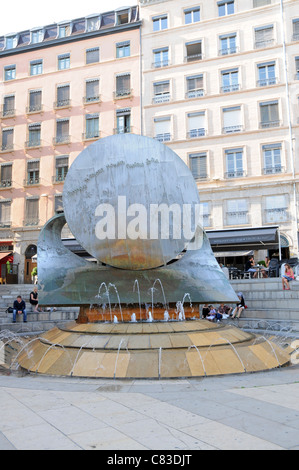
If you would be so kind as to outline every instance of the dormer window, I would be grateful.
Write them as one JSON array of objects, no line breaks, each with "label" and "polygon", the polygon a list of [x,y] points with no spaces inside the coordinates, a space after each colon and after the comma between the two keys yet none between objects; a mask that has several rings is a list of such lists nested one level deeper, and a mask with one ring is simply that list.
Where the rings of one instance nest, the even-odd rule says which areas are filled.
[{"label": "dormer window", "polygon": [[12,35],[14,36],[10,36],[6,37],[6,49],[11,49],[16,47],[17,45],[17,35]]},{"label": "dormer window", "polygon": [[116,24],[118,25],[123,24],[127,24],[129,21],[129,10],[127,10],[123,11],[117,12],[117,19]]},{"label": "dormer window", "polygon": [[59,38],[63,38],[69,36],[70,34],[70,25],[68,24],[63,24],[65,25],[60,25],[59,28],[59,32],[58,36]]},{"label": "dormer window", "polygon": [[42,42],[43,38],[43,31],[44,30],[40,29],[31,32],[31,43],[34,44]]},{"label": "dormer window", "polygon": [[95,31],[99,29],[100,27],[100,17],[98,16],[93,17],[87,18],[86,23],[86,29],[88,32],[93,31]]}]

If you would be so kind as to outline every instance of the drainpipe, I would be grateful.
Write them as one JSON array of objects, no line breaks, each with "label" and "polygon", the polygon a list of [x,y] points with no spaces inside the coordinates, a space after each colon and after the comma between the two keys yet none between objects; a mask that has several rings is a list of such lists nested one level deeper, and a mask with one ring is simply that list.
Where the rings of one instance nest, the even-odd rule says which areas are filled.
[{"label": "drainpipe", "polygon": [[[139,37],[140,45],[139,43],[140,53],[140,125],[141,129],[140,132],[143,137],[143,70],[142,59],[143,61],[142,52],[142,24],[139,29]],[[141,13],[140,11],[139,14]]]},{"label": "drainpipe", "polygon": [[294,238],[293,242],[294,250],[298,253],[298,220],[297,207],[296,184],[296,177],[295,160],[293,144],[293,131],[291,117],[290,97],[288,77],[288,68],[286,47],[285,32],[284,15],[284,11],[283,0],[280,0],[281,31],[282,33],[283,55],[284,64],[285,80],[286,101],[287,109],[288,122],[289,134],[290,154],[291,158],[291,165],[293,184],[292,182],[293,190],[294,219]]}]

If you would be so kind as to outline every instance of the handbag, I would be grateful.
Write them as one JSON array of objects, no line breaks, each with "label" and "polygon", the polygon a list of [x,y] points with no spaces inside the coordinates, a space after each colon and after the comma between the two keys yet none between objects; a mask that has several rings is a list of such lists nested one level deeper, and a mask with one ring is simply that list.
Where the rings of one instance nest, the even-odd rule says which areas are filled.
[{"label": "handbag", "polygon": [[13,313],[13,308],[12,307],[8,307],[6,310],[6,313]]}]

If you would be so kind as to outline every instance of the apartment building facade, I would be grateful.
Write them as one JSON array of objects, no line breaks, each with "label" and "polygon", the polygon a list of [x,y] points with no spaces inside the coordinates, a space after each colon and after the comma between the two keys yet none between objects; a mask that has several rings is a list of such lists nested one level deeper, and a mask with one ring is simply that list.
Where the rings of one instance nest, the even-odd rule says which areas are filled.
[{"label": "apartment building facade", "polygon": [[[141,0],[141,16],[143,20],[142,39],[143,60],[144,89],[151,91],[143,97],[143,121],[145,134],[156,138],[174,150],[190,167],[197,182],[204,213],[204,224],[207,231],[227,232],[231,228],[241,234],[246,228],[279,226],[281,247],[286,247],[286,256],[298,256],[298,210],[297,206],[299,133],[298,119],[299,73],[298,41],[299,37],[299,2],[295,0],[227,0],[209,1]],[[267,256],[267,249],[260,256]]]},{"label": "apartment building facade", "polygon": [[18,267],[18,282],[31,282],[32,257],[35,253],[40,230],[49,218],[63,210],[62,203],[63,183],[69,167],[80,152],[88,145],[100,138],[120,132],[141,133],[140,93],[140,24],[138,7],[127,8],[25,31],[0,38],[1,99],[0,198],[0,255],[4,264],[8,258],[4,256],[13,250],[13,265]]},{"label": "apartment building facade", "polygon": [[209,232],[242,231],[246,229],[279,226],[281,244],[286,247],[289,256],[298,256],[298,206],[299,61],[299,0],[198,0],[140,0],[139,5],[0,37],[1,103],[0,190],[0,263],[6,263],[7,256],[13,254],[13,263],[18,266],[18,282],[31,282],[32,255],[36,252],[37,239],[44,223],[56,213],[62,211],[62,188],[69,166],[83,149],[97,139],[120,132],[130,132],[155,138],[174,150],[189,166],[197,183],[203,208],[205,230]]}]

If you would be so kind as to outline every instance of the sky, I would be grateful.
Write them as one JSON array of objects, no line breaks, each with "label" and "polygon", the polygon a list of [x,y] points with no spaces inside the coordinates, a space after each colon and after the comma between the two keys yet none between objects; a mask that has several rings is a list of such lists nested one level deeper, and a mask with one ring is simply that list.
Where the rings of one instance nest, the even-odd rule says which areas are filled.
[{"label": "sky", "polygon": [[0,36],[3,35],[49,24],[62,21],[75,19],[95,13],[99,13],[109,11],[126,6],[136,5],[139,1],[135,0],[89,0],[85,1],[79,0],[51,0],[47,3],[40,0],[14,0],[13,6],[7,1],[1,0],[0,28]]}]

